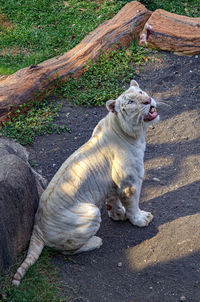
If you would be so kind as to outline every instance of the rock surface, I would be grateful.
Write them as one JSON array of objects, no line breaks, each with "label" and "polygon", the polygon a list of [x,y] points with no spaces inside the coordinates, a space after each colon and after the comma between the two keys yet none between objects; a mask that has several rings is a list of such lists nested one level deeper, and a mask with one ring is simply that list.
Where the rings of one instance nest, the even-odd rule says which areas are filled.
[{"label": "rock surface", "polygon": [[35,212],[37,208],[39,200],[38,188],[40,189],[45,187],[45,180],[31,168],[27,161],[28,159],[28,152],[20,145],[8,140],[0,139],[0,272],[11,264],[13,259],[20,254],[22,250],[26,248],[31,235]]},{"label": "rock surface", "polygon": [[86,63],[90,60],[97,59],[101,51],[107,51],[111,49],[119,43],[122,45],[127,45],[136,39],[143,28],[151,13],[143,5],[136,1],[132,1],[124,6],[113,18],[103,23],[87,36],[74,48],[62,55],[43,62],[37,66],[33,65],[29,67],[21,69],[11,76],[0,78],[0,121],[5,119],[2,117],[7,115],[10,110],[15,108],[22,104],[27,102],[34,98],[39,91],[42,94],[47,87],[58,79],[58,77],[62,79],[71,74],[74,76],[81,74]]},{"label": "rock surface", "polygon": [[154,48],[162,50],[175,52],[177,54],[183,54],[192,55],[200,53],[200,18],[196,18],[188,17],[167,12],[161,9],[159,9],[154,12],[149,19],[147,24],[145,25],[145,29],[141,36],[141,42],[145,42],[145,35],[146,35],[148,47]]}]

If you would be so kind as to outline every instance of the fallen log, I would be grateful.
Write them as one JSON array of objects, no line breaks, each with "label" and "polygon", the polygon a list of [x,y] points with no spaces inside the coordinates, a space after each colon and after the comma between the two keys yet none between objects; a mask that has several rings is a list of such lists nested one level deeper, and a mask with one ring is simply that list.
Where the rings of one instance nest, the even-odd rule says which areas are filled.
[{"label": "fallen log", "polygon": [[4,120],[5,116],[12,110],[16,109],[20,105],[26,103],[35,98],[37,94],[42,95],[47,87],[59,79],[63,79],[70,75],[76,76],[81,74],[86,63],[91,60],[99,58],[100,51],[107,51],[115,47],[119,44],[125,46],[136,40],[138,36],[151,14],[143,5],[136,1],[134,1],[127,4],[120,10],[116,16],[100,25],[92,32],[88,35],[74,48],[60,56],[52,58],[37,65],[33,65],[22,69],[10,76],[0,78],[0,121]]},{"label": "fallen log", "polygon": [[179,15],[165,11],[161,9],[159,9],[153,12],[146,25],[144,30],[141,35],[140,42],[142,44],[146,44],[150,48],[158,49],[162,50],[175,52],[177,54],[181,54],[192,55],[200,53],[200,18],[195,18]]}]

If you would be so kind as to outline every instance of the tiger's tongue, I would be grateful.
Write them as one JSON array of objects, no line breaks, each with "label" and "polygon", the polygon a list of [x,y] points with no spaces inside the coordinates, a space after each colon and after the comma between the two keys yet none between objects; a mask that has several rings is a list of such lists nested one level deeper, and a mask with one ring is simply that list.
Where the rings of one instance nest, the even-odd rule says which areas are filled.
[{"label": "tiger's tongue", "polygon": [[145,120],[149,120],[150,121],[156,118],[158,114],[155,108],[156,107],[151,107],[149,113],[148,114],[145,118]]},{"label": "tiger's tongue", "polygon": [[157,115],[158,115],[156,111],[154,112],[147,115],[149,116],[147,116],[149,120],[151,120],[157,117]]}]

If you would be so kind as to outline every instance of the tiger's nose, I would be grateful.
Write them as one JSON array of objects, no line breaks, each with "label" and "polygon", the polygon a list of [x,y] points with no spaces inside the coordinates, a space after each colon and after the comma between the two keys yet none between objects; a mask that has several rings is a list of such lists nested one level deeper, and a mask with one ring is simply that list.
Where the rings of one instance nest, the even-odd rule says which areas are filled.
[{"label": "tiger's nose", "polygon": [[144,105],[148,105],[151,104],[151,98],[150,97],[143,102]]}]

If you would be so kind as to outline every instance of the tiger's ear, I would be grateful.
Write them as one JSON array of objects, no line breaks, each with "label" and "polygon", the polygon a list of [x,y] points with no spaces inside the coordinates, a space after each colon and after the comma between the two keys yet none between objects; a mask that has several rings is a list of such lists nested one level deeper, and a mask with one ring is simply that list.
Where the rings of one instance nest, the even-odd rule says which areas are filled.
[{"label": "tiger's ear", "polygon": [[130,85],[130,87],[133,86],[139,87],[139,85],[135,80],[131,80]]},{"label": "tiger's ear", "polygon": [[118,112],[119,112],[119,107],[117,103],[116,104],[116,100],[110,100],[106,102],[106,106],[107,110],[113,112],[113,113]]}]

